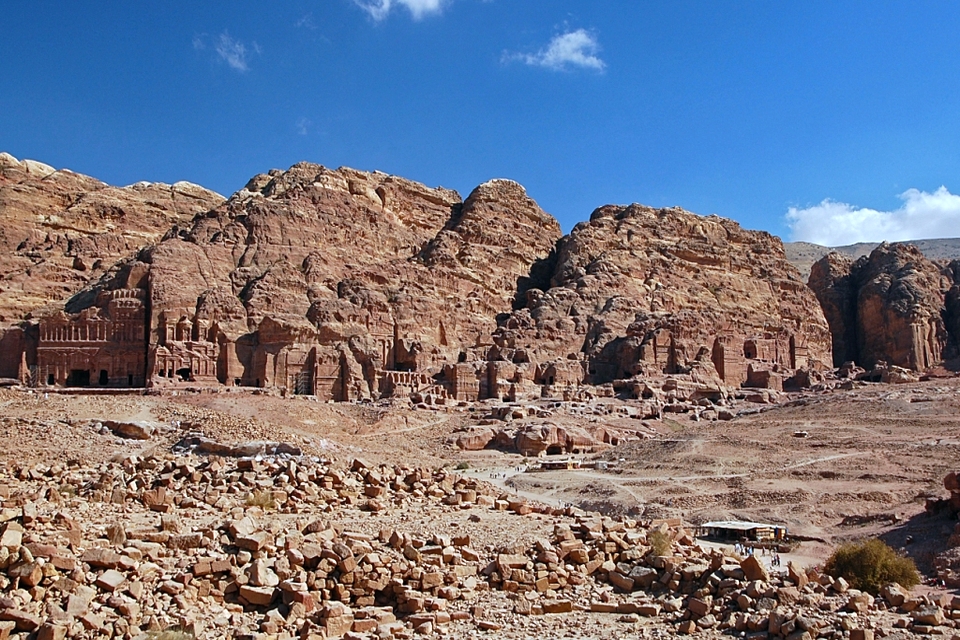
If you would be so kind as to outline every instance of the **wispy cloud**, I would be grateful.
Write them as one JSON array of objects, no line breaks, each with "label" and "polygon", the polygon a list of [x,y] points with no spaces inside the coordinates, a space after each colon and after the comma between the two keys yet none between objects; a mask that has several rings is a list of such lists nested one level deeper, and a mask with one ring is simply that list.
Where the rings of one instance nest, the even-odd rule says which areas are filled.
[{"label": "wispy cloud", "polygon": [[960,195],[951,194],[946,187],[942,186],[933,193],[911,189],[899,195],[904,205],[892,211],[883,211],[855,206],[827,199],[817,205],[801,209],[792,206],[785,217],[793,240],[806,241],[828,246],[840,246],[861,242],[900,241],[934,238],[953,237],[960,236]]},{"label": "wispy cloud", "polygon": [[314,20],[312,13],[307,13],[297,20],[294,27],[301,28],[306,28],[312,30],[316,30],[317,26]]},{"label": "wispy cloud", "polygon": [[224,61],[232,68],[241,72],[245,72],[249,70],[248,61],[248,56],[251,51],[254,53],[260,53],[260,47],[254,42],[250,50],[243,42],[231,37],[226,30],[219,37],[215,45],[215,50],[219,57]]},{"label": "wispy cloud", "polygon": [[415,20],[419,20],[427,15],[440,13],[450,0],[353,0],[354,3],[365,11],[376,21],[380,21],[386,18],[395,7],[402,6],[409,10]]},{"label": "wispy cloud", "polygon": [[519,60],[528,65],[542,67],[554,70],[567,70],[573,68],[591,69],[602,73],[606,67],[605,63],[598,55],[600,47],[595,35],[582,28],[572,31],[568,31],[554,37],[546,47],[533,54],[512,53],[508,52],[504,54],[503,61]]},{"label": "wispy cloud", "polygon": [[308,135],[313,124],[307,117],[302,117],[297,120],[296,127],[297,133],[302,136]]}]

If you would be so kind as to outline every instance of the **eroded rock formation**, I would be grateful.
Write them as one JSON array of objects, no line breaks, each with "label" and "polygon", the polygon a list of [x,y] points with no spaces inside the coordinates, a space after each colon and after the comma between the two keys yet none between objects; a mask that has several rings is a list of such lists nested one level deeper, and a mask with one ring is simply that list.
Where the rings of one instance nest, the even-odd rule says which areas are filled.
[{"label": "eroded rock formation", "polygon": [[678,209],[658,209],[635,205],[602,207],[560,242],[557,263],[548,290],[528,290],[524,307],[514,312],[494,336],[498,357],[517,363],[539,363],[532,380],[548,385],[603,384],[644,375],[684,374],[705,394],[721,395],[724,385],[735,388],[748,381],[748,368],[776,370],[823,366],[830,358],[829,331],[815,298],[802,283],[796,270],[785,261],[781,241],[767,233],[742,230],[735,222],[714,216],[703,217]]},{"label": "eroded rock formation", "polygon": [[136,250],[35,325],[36,345],[21,348],[20,369],[36,384],[114,387],[191,384],[267,387],[336,401],[407,395],[423,401],[593,397],[617,393],[657,399],[659,403],[700,398],[720,399],[740,384],[780,390],[789,371],[822,367],[830,360],[829,331],[814,298],[785,259],[780,241],[766,233],[744,231],[734,222],[673,209],[604,206],[562,240],[559,225],[514,182],[498,179],[478,186],[465,201],[455,192],[387,175],[301,163],[287,170],[258,175],[228,200],[186,222],[178,218],[159,242]]},{"label": "eroded rock formation", "polygon": [[813,265],[809,283],[822,305],[833,336],[834,365],[853,360],[868,368],[882,362],[914,370],[922,370],[939,364],[950,355],[956,341],[957,295],[951,290],[959,290],[955,284],[955,265],[944,267],[930,261],[913,245],[883,243],[868,256],[855,261],[832,252]]},{"label": "eroded rock formation", "polygon": [[[465,202],[454,191],[435,189],[391,176],[301,163],[286,171],[257,176],[227,202],[195,220],[191,228],[173,228],[159,244],[144,249],[69,303],[66,311],[41,321],[37,365],[40,379],[55,384],[154,385],[177,381],[279,388],[342,400],[427,391],[436,385],[434,377],[468,350],[481,346],[495,328],[497,315],[510,311],[519,283],[528,278],[535,262],[548,256],[560,234],[559,224],[536,205],[515,182],[495,181],[479,186]],[[462,395],[477,397],[477,387],[452,390]],[[127,329],[126,322],[139,322],[139,332]]]},{"label": "eroded rock formation", "polygon": [[55,311],[66,299],[103,275],[118,261],[157,241],[174,225],[187,225],[196,214],[207,211],[225,200],[221,195],[187,182],[179,182],[173,185],[143,182],[125,187],[113,187],[93,178],[64,169],[59,170],[32,160],[20,161],[7,153],[0,153],[0,315],[0,377],[17,377],[25,366],[20,355],[36,348],[36,330],[25,332],[20,325],[26,319],[37,318]]}]

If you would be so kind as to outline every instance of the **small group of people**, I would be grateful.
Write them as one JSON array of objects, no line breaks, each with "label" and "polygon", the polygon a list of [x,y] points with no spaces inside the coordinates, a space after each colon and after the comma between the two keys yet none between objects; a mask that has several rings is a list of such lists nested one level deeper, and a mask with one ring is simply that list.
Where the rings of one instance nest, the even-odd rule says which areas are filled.
[{"label": "small group of people", "polygon": [[759,555],[763,556],[765,555],[770,557],[770,566],[781,566],[781,559],[779,553],[771,549],[763,547],[758,548],[751,545],[742,544],[738,542],[739,543],[735,543],[735,550],[738,555],[745,556],[756,555],[759,549]]},{"label": "small group of people", "polygon": [[[489,472],[488,477],[492,479],[502,479],[508,477],[508,472]],[[521,473],[527,470],[525,466],[517,466],[512,470],[516,473]]]}]

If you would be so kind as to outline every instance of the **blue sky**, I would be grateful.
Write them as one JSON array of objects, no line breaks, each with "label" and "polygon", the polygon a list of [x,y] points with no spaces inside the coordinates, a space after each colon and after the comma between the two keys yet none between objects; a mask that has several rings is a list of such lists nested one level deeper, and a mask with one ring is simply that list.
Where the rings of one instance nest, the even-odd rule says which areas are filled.
[{"label": "blue sky", "polygon": [[302,0],[271,4],[234,2],[5,2],[0,17],[0,49],[7,64],[0,78],[0,150],[92,175],[110,183],[190,180],[229,195],[256,173],[302,161],[387,172],[466,193],[494,176],[515,179],[568,230],[601,204],[637,202],[715,213],[782,236],[831,243],[960,235],[960,74],[960,4],[949,2],[654,2],[491,0]]}]

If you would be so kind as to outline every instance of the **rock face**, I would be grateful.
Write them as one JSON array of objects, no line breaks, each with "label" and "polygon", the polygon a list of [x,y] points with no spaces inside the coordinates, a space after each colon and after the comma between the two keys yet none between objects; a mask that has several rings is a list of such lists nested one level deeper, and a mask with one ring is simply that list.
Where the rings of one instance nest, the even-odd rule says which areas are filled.
[{"label": "rock face", "polygon": [[158,240],[173,226],[187,224],[196,215],[220,204],[224,199],[216,193],[186,182],[170,185],[158,183],[139,183],[126,187],[113,187],[90,177],[30,160],[20,161],[6,153],[0,153],[0,316],[0,377],[16,377],[20,374],[21,354],[26,349],[35,347],[36,333],[24,333],[19,325],[25,319],[43,315],[102,275],[119,260]]},{"label": "rock face", "polygon": [[227,202],[195,220],[191,228],[173,228],[160,243],[139,252],[71,302],[64,311],[41,320],[37,363],[41,379],[53,384],[119,386],[182,382],[270,387],[341,400],[430,391],[445,365],[463,359],[495,329],[497,315],[510,311],[518,287],[536,262],[548,256],[560,234],[559,224],[528,198],[519,184],[501,180],[480,185],[465,202],[453,191],[432,188],[391,176],[302,163],[282,172],[256,176]]},{"label": "rock face", "polygon": [[[954,347],[960,347],[960,260],[952,260],[947,266],[944,271],[950,287],[945,294],[943,319],[948,333],[951,337]],[[949,355],[957,355],[955,352]]]},{"label": "rock face", "polygon": [[703,389],[737,386],[748,381],[748,367],[772,369],[817,366],[830,362],[829,330],[816,300],[784,257],[781,241],[767,233],[742,230],[737,223],[714,216],[701,217],[679,209],[656,209],[633,205],[601,207],[560,242],[556,266],[547,290],[528,290],[524,307],[514,312],[494,336],[499,357],[508,361],[541,363],[535,378],[549,385],[585,383],[604,384],[640,375],[687,374]]},{"label": "rock face", "polygon": [[927,259],[914,246],[901,244],[882,244],[869,255],[854,262],[836,254],[825,256],[812,267],[809,284],[821,302],[833,335],[834,362],[837,366],[846,361],[855,361],[869,368],[881,362],[914,370],[922,370],[941,363],[956,343],[956,296],[949,293],[955,288],[955,269],[941,267]]},{"label": "rock face", "polygon": [[[622,394],[678,400],[725,397],[727,387],[759,386],[780,390],[787,370],[824,367],[830,360],[829,329],[814,298],[785,260],[781,242],[767,233],[744,231],[734,222],[673,209],[605,206],[561,240],[560,227],[514,182],[498,179],[478,186],[465,201],[455,192],[387,175],[301,163],[287,170],[258,175],[228,200],[185,223],[175,221],[160,241],[130,253],[55,312],[45,312],[37,325],[26,327],[38,337],[17,350],[21,374],[28,369],[35,384],[112,387],[191,385],[231,385],[265,387],[337,401],[407,395],[424,402]],[[650,377],[680,376],[653,387],[643,380]]]},{"label": "rock face", "polygon": [[832,251],[812,265],[808,284],[818,298],[832,335],[832,351],[835,366],[839,367],[845,362],[858,361],[857,324],[856,317],[857,288],[851,276],[853,261],[850,257]]}]

